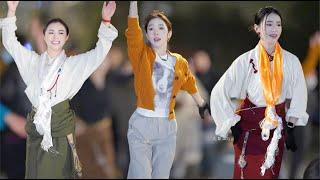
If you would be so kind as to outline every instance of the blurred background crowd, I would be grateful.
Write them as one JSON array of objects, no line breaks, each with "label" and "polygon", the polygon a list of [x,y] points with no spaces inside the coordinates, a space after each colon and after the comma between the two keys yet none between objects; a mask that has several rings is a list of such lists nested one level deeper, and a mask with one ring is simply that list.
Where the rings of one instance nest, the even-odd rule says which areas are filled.
[{"label": "blurred background crowd", "polygon": [[[306,127],[296,127],[296,137],[298,148],[297,152],[286,151],[282,165],[279,178],[303,178],[306,168],[312,162],[319,162],[319,66],[320,54],[319,1],[242,1],[210,1],[206,2],[196,1],[140,1],[139,6],[140,23],[142,26],[144,17],[154,9],[159,9],[165,12],[173,23],[173,36],[170,42],[170,50],[181,54],[187,59],[192,70],[197,79],[198,86],[201,94],[209,101],[211,91],[215,84],[230,65],[239,55],[255,47],[259,40],[254,33],[248,30],[253,23],[253,15],[260,7],[273,6],[279,10],[283,18],[283,30],[279,41],[282,47],[296,55],[302,63],[308,89],[308,105],[309,121]],[[112,24],[118,29],[119,34],[104,62],[90,77],[72,100],[72,106],[77,116],[76,122],[77,146],[83,167],[83,178],[126,178],[129,161],[129,152],[127,138],[128,121],[136,106],[136,98],[134,93],[132,69],[127,56],[127,47],[124,33],[127,26],[127,19],[129,8],[129,1],[117,2],[116,12],[112,19]],[[232,140],[220,140],[215,137],[215,123],[211,120],[201,120],[191,96],[181,91],[177,97],[176,114],[178,129],[176,154],[170,177],[175,178],[232,178],[233,172],[233,151]],[[101,20],[101,11],[102,1],[30,1],[20,3],[16,13],[18,30],[16,32],[19,41],[27,48],[43,54],[44,46],[42,30],[45,23],[53,17],[59,17],[66,21],[70,30],[70,37],[65,47],[67,54],[71,55],[85,52],[95,47],[97,39],[97,33]],[[32,107],[24,92],[25,86],[12,58],[0,42],[0,91],[1,113],[5,110],[10,113],[0,119],[0,178],[24,178],[26,133],[24,129],[27,115]],[[5,17],[7,10],[6,1],[1,1],[0,6],[0,17]]]}]

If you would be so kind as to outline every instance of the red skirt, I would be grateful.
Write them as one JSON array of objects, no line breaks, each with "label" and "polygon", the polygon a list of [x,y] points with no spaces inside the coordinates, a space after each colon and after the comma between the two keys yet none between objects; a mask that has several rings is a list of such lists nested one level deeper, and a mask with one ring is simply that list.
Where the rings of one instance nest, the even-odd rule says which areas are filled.
[{"label": "red skirt", "polygon": [[[234,162],[234,172],[233,179],[241,179],[241,169],[238,163],[238,160],[242,151],[244,141],[245,133],[249,130],[249,135],[246,146],[245,155],[245,159],[247,163],[243,170],[243,177],[247,179],[249,178],[260,179],[271,179],[278,178],[279,172],[281,167],[281,163],[284,149],[285,132],[283,128],[282,133],[281,131],[282,136],[278,143],[278,151],[276,156],[274,165],[270,168],[266,170],[264,176],[259,173],[261,172],[260,167],[263,165],[267,148],[273,136],[274,130],[270,131],[270,135],[268,141],[263,141],[261,138],[261,129],[259,126],[259,122],[264,118],[265,112],[265,107],[261,107],[261,108],[245,110],[238,113],[241,117],[239,124],[242,129],[242,132],[236,144],[234,144],[235,157]],[[281,117],[284,125],[285,125],[285,103],[281,103],[283,104],[276,105],[276,110],[277,114]],[[241,105],[241,109],[256,107],[247,97]]]}]

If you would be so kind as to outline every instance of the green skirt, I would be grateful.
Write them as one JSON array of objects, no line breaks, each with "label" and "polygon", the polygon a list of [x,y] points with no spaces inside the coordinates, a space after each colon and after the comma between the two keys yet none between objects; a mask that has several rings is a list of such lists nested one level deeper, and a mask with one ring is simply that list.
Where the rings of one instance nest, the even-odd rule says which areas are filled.
[{"label": "green skirt", "polygon": [[59,153],[45,152],[41,147],[42,136],[36,130],[34,123],[33,123],[35,112],[34,110],[28,114],[26,126],[26,130],[28,134],[27,140],[26,151],[26,171],[25,178],[28,179],[52,178],[55,179],[75,179],[75,171],[73,163],[73,158],[72,151],[70,147],[67,139],[67,135],[72,133],[74,136],[75,128],[75,116],[74,111],[70,108],[69,101],[65,100],[52,107],[51,128],[51,132],[53,143],[53,148]]}]

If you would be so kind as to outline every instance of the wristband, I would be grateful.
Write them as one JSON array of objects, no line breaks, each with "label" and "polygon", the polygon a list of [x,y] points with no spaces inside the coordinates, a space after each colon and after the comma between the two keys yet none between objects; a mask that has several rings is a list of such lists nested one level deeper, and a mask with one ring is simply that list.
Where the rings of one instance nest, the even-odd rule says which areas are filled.
[{"label": "wristband", "polygon": [[291,122],[287,122],[287,126],[290,128],[294,128],[295,127],[293,123]]},{"label": "wristband", "polygon": [[107,23],[111,23],[111,20],[103,19],[102,20],[102,21]]}]

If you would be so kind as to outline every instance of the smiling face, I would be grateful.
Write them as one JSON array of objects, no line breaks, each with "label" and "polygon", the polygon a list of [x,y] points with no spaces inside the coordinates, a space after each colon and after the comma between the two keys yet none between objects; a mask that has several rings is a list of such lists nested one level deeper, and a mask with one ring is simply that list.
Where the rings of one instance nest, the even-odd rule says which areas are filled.
[{"label": "smiling face", "polygon": [[67,31],[65,27],[60,23],[59,22],[55,22],[53,23],[52,23],[46,28],[45,35],[44,39],[47,45],[48,50],[57,51],[61,51],[69,36],[67,35]]},{"label": "smiling face", "polygon": [[152,47],[156,48],[160,48],[167,47],[167,44],[172,35],[172,31],[169,31],[167,26],[165,22],[160,18],[152,18],[154,19],[150,20],[147,26],[147,31],[146,36]]},{"label": "smiling face", "polygon": [[281,35],[282,31],[282,24],[280,16],[274,13],[272,13],[268,15],[265,16],[262,22],[258,25],[255,24],[255,30],[260,36],[261,40],[269,44],[274,44],[277,42]]}]

